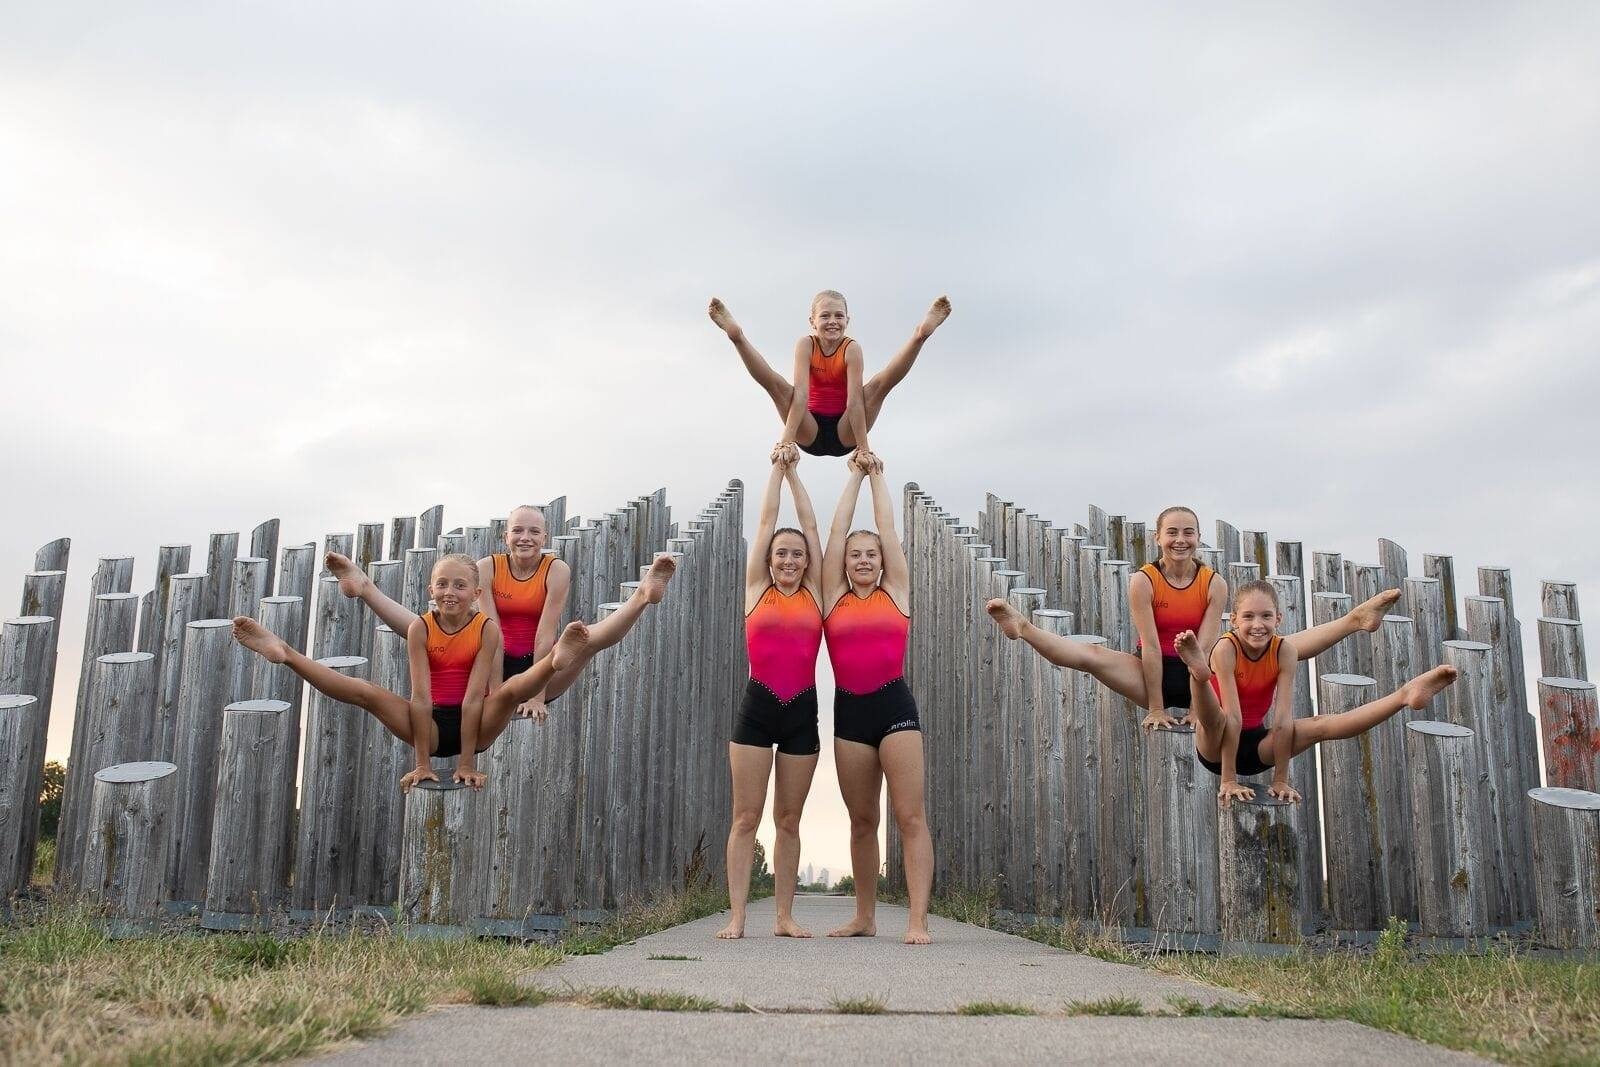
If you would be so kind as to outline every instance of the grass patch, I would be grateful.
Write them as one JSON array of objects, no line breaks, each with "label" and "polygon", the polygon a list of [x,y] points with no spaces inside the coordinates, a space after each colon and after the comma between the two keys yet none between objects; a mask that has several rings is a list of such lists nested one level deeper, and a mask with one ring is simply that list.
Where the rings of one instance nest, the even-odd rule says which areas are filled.
[{"label": "grass patch", "polygon": [[694,956],[670,954],[648,954],[646,960],[675,961],[689,961],[698,962],[702,961],[702,957],[698,956]]},{"label": "grass patch", "polygon": [[1134,998],[1120,997],[1108,997],[1095,1000],[1067,1002],[1063,1009],[1066,1014],[1076,1016],[1110,1016],[1139,1017],[1145,1014],[1142,1002]]},{"label": "grass patch", "polygon": [[879,996],[869,995],[852,998],[833,997],[830,1001],[830,1009],[839,1014],[862,1015],[876,1015],[885,1013],[887,1005],[887,998]]},{"label": "grass patch", "polygon": [[994,1001],[979,1001],[957,1007],[957,1014],[971,1016],[1032,1016],[1038,1013],[1029,1006],[1020,1004]]},{"label": "grass patch", "polygon": [[496,1007],[524,1006],[531,1007],[540,1005],[550,999],[550,993],[543,989],[526,985],[518,981],[516,977],[497,969],[486,969],[467,975],[463,981],[463,988],[470,1002],[478,1005]]},{"label": "grass patch", "polygon": [[57,843],[55,837],[41,838],[37,843],[31,880],[34,885],[47,886],[53,878],[57,851]]},{"label": "grass patch", "polygon": [[936,897],[931,908],[938,915],[1012,932],[1044,944],[1255,995],[1259,1001],[1246,1006],[1204,1005],[1184,997],[1169,1001],[1175,1014],[1235,1017],[1342,1019],[1511,1063],[1537,1066],[1600,1062],[1600,962],[1520,956],[1513,948],[1481,955],[1448,954],[1418,955],[1410,951],[1404,924],[1392,923],[1371,950],[1306,951],[1284,957],[1218,957],[1193,952],[1144,956],[1081,924],[1018,926],[997,921],[987,895],[969,893]]},{"label": "grass patch", "polygon": [[585,955],[600,954],[654,932],[717,913],[730,907],[725,888],[717,889],[703,886],[656,902],[632,905],[606,923],[569,932],[560,945],[560,950],[568,955]]},{"label": "grass patch", "polygon": [[575,998],[578,1002],[598,1007],[652,1011],[687,1012],[711,1012],[719,1010],[720,1006],[715,1002],[702,997],[682,993],[659,991],[649,991],[617,987],[606,987],[581,991]]}]

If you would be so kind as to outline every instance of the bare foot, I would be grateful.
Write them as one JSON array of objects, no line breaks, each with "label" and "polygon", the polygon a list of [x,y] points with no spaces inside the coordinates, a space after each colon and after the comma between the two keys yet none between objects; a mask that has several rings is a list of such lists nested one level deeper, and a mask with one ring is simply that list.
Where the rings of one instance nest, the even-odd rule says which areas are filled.
[{"label": "bare foot", "polygon": [[744,929],[745,921],[743,916],[738,916],[730,920],[727,925],[716,933],[715,937],[719,939],[742,939],[744,935]]},{"label": "bare foot", "polygon": [[830,932],[828,937],[876,937],[875,920],[857,917],[850,922]]},{"label": "bare foot", "polygon": [[1197,636],[1193,630],[1185,630],[1174,637],[1174,648],[1194,679],[1203,682],[1210,681],[1212,674],[1207,656],[1200,648]]},{"label": "bare foot", "polygon": [[290,648],[282,639],[251,618],[243,616],[233,618],[233,638],[246,648],[273,663],[285,663],[289,657]]},{"label": "bare foot", "polygon": [[724,303],[718,298],[712,297],[708,307],[708,313],[712,321],[732,340],[737,341],[744,335],[742,329],[737,323]]},{"label": "bare foot", "polygon": [[925,926],[914,926],[909,926],[903,940],[903,944],[914,945],[922,945],[931,944],[931,935]]},{"label": "bare foot", "polygon": [[811,938],[812,934],[806,929],[800,926],[791,918],[781,918],[774,924],[773,935],[778,937]]},{"label": "bare foot", "polygon": [[331,574],[337,578],[341,593],[346,597],[355,598],[360,596],[371,583],[370,578],[346,556],[335,552],[327,552],[324,559],[324,564]]},{"label": "bare foot", "polygon": [[1010,639],[1017,639],[1021,637],[1027,622],[1018,610],[1005,599],[997,598],[989,601],[986,606],[987,611],[1005,636]]},{"label": "bare foot", "polygon": [[589,641],[589,631],[587,625],[581,621],[573,621],[564,628],[550,654],[552,670],[561,671],[582,655]]},{"label": "bare foot", "polygon": [[1408,682],[1399,691],[1405,706],[1418,710],[1425,708],[1431,700],[1456,680],[1458,673],[1456,668],[1446,665],[1442,665]]},{"label": "bare foot", "polygon": [[947,296],[942,295],[933,302],[923,322],[916,329],[917,339],[925,341],[948,318],[952,310],[952,306]]},{"label": "bare foot", "polygon": [[1369,632],[1375,632],[1381,627],[1384,617],[1392,606],[1399,600],[1401,593],[1397,588],[1383,591],[1354,608],[1348,615],[1359,629]]},{"label": "bare foot", "polygon": [[639,586],[636,595],[642,595],[649,604],[659,603],[666,594],[668,584],[675,572],[677,561],[668,553],[658,553]]}]

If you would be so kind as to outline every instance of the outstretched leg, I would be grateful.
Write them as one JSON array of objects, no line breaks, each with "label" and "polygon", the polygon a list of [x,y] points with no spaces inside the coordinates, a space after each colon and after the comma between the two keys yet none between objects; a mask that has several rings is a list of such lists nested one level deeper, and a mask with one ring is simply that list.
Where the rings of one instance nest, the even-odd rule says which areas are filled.
[{"label": "outstretched leg", "polygon": [[810,931],[796,923],[792,915],[800,851],[799,824],[803,807],[819,758],[816,754],[804,756],[779,753],[776,758],[775,788],[773,815],[776,830],[772,867],[777,915],[773,930],[774,936],[810,938]]},{"label": "outstretched leg", "polygon": [[537,661],[527,670],[513,676],[491,691],[485,700],[482,744],[486,745],[502,732],[511,715],[520,705],[546,690],[556,675],[578,663],[586,663],[590,655],[591,629],[581,621],[574,621],[565,627],[551,651]]},{"label": "outstretched leg", "polygon": [[866,422],[868,431],[874,426],[887,394],[907,376],[924,344],[951,313],[952,308],[947,296],[941,296],[934,301],[922,322],[916,327],[911,338],[880,371],[865,383],[863,388]]},{"label": "outstretched leg", "polygon": [[729,923],[716,934],[717,938],[736,939],[744,937],[755,838],[766,797],[767,784],[772,769],[773,751],[770,747],[728,743],[732,782],[732,819],[726,849],[726,866],[732,915]]},{"label": "outstretched leg", "polygon": [[767,393],[776,406],[780,419],[786,419],[789,415],[794,393],[793,385],[773,368],[748,340],[743,330],[720,299],[712,297],[708,309],[709,317],[727,336],[734,345],[748,372]]},{"label": "outstretched leg", "polygon": [[1023,640],[1054,665],[1088,673],[1108,687],[1141,707],[1145,707],[1146,689],[1142,664],[1138,657],[1107,648],[1103,645],[1073,640],[1069,637],[1053,634],[1036,627],[1006,600],[997,598],[988,602],[985,608],[1007,638]]},{"label": "outstretched leg", "polygon": [[413,743],[409,701],[367,680],[342,674],[298,652],[258,622],[245,616],[238,616],[233,619],[233,637],[244,647],[273,663],[283,664],[319,691],[335,700],[361,708],[374,716],[393,734],[409,745]]},{"label": "outstretched leg", "polygon": [[347,557],[335,552],[325,554],[325,565],[333,576],[337,578],[340,590],[346,597],[360,598],[383,623],[396,633],[404,636],[418,616],[379,590],[366,573]]},{"label": "outstretched leg", "polygon": [[661,553],[656,556],[647,573],[629,599],[605,619],[596,622],[587,628],[589,642],[579,654],[557,670],[543,688],[546,700],[553,700],[568,689],[597,652],[620,642],[649,606],[661,602],[677,565],[671,554]]},{"label": "outstretched leg", "polygon": [[1386,720],[1404,708],[1423,709],[1436,696],[1455,681],[1458,673],[1456,668],[1447,665],[1438,667],[1411,680],[1395,692],[1346,712],[1293,720],[1294,731],[1292,753],[1298,755],[1314,745],[1327,741],[1352,738],[1364,733]]},{"label": "outstretched leg", "polygon": [[1359,632],[1374,632],[1381,627],[1384,616],[1400,597],[1400,590],[1392,589],[1381,592],[1356,607],[1344,616],[1286,637],[1285,641],[1292,645],[1300,662],[1309,661],[1347,637]]},{"label": "outstretched leg", "polygon": [[835,738],[834,745],[836,771],[840,789],[850,818],[850,849],[854,881],[855,915],[851,921],[831,931],[829,937],[876,936],[875,911],[877,880],[880,861],[878,834],[880,819],[880,797],[883,781],[878,749],[871,745]]}]

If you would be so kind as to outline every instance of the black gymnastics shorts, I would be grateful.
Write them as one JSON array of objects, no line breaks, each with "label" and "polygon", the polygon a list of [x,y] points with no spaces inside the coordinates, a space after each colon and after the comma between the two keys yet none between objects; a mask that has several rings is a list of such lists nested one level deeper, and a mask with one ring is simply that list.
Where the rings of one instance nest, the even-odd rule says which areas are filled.
[{"label": "black gymnastics shorts", "polygon": [[1190,685],[1191,677],[1188,669],[1180,657],[1173,656],[1162,656],[1162,693],[1165,707],[1190,709],[1192,701]]},{"label": "black gymnastics shorts", "polygon": [[836,739],[878,747],[886,737],[899,732],[914,730],[920,731],[918,712],[913,696],[904,678],[899,678],[870,693],[856,694],[840,689],[835,689],[834,718]]},{"label": "black gymnastics shorts", "polygon": [[[522,656],[514,656],[503,652],[502,680],[507,680],[532,668],[537,659],[532,650],[526,654]],[[553,704],[556,698],[547,698],[545,702],[547,707]]]},{"label": "black gymnastics shorts", "polygon": [[845,446],[839,438],[838,427],[842,415],[825,415],[812,412],[812,416],[817,423],[818,429],[816,436],[810,444],[799,445],[800,449],[810,455],[823,457],[844,456],[854,451],[853,447]]},{"label": "black gymnastics shorts", "polygon": [[[1264,725],[1241,731],[1236,762],[1236,776],[1241,777],[1253,776],[1270,769],[1271,765],[1263,762],[1260,757],[1259,750],[1260,742],[1267,737],[1270,730]],[[1220,777],[1222,770],[1221,764],[1197,754],[1198,761],[1212,773]]]},{"label": "black gymnastics shorts", "polygon": [[[461,737],[460,733],[462,709],[461,705],[433,705],[432,713],[437,732],[437,743],[432,753],[434,757],[445,758],[457,756],[461,750]],[[478,753],[486,750],[479,747]]]},{"label": "black gymnastics shorts", "polygon": [[820,751],[820,738],[818,724],[818,700],[815,686],[809,687],[787,702],[781,701],[765,686],[752,677],[747,683],[745,694],[735,722],[732,739],[736,744],[767,748],[776,745],[779,753],[798,756],[817,755]]}]

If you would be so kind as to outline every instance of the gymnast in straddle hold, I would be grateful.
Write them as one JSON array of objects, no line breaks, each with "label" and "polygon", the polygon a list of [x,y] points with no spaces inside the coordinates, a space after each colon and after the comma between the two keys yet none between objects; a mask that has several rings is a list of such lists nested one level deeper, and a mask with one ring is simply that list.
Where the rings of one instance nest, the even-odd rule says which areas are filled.
[{"label": "gymnast in straddle hold", "polygon": [[769,394],[785,427],[779,445],[793,443],[812,456],[844,456],[855,450],[870,451],[867,434],[877,421],[887,394],[907,376],[923,346],[951,312],[950,300],[943,296],[936,299],[907,342],[878,374],[863,382],[863,356],[860,344],[845,335],[850,318],[844,296],[836,291],[826,289],[813,298],[810,317],[812,332],[796,343],[791,379],[785,379],[761,356],[721,300],[713,297],[707,310],[713,322],[730,338],[751,376]]},{"label": "gymnast in straddle hold", "polygon": [[1346,712],[1295,719],[1291,708],[1297,657],[1293,644],[1276,633],[1282,618],[1275,589],[1265,581],[1246,582],[1235,595],[1231,629],[1206,656],[1195,633],[1187,630],[1175,636],[1175,646],[1190,678],[1196,753],[1200,763],[1220,779],[1218,797],[1224,807],[1234,799],[1253,800],[1255,790],[1237,779],[1273,770],[1268,792],[1275,799],[1298,803],[1301,797],[1289,782],[1290,759],[1319,743],[1358,737],[1405,708],[1419,710],[1457,678],[1455,667],[1439,666],[1409,681],[1397,691]]},{"label": "gymnast in straddle hold", "polygon": [[[1008,638],[1024,640],[1054,665],[1084,671],[1147,711],[1141,723],[1146,730],[1169,727],[1185,720],[1191,704],[1189,673],[1174,644],[1179,632],[1193,632],[1201,648],[1209,650],[1219,638],[1228,593],[1225,580],[1196,558],[1201,545],[1196,512],[1176,505],[1161,511],[1155,526],[1160,558],[1130,575],[1128,586],[1129,611],[1138,637],[1138,650],[1132,654],[1050,633],[1036,627],[1004,599],[990,600],[986,609]],[[1396,589],[1380,592],[1342,617],[1286,637],[1300,660],[1309,660],[1356,632],[1377,630],[1401,592]],[[1174,718],[1167,709],[1183,712]]]}]

